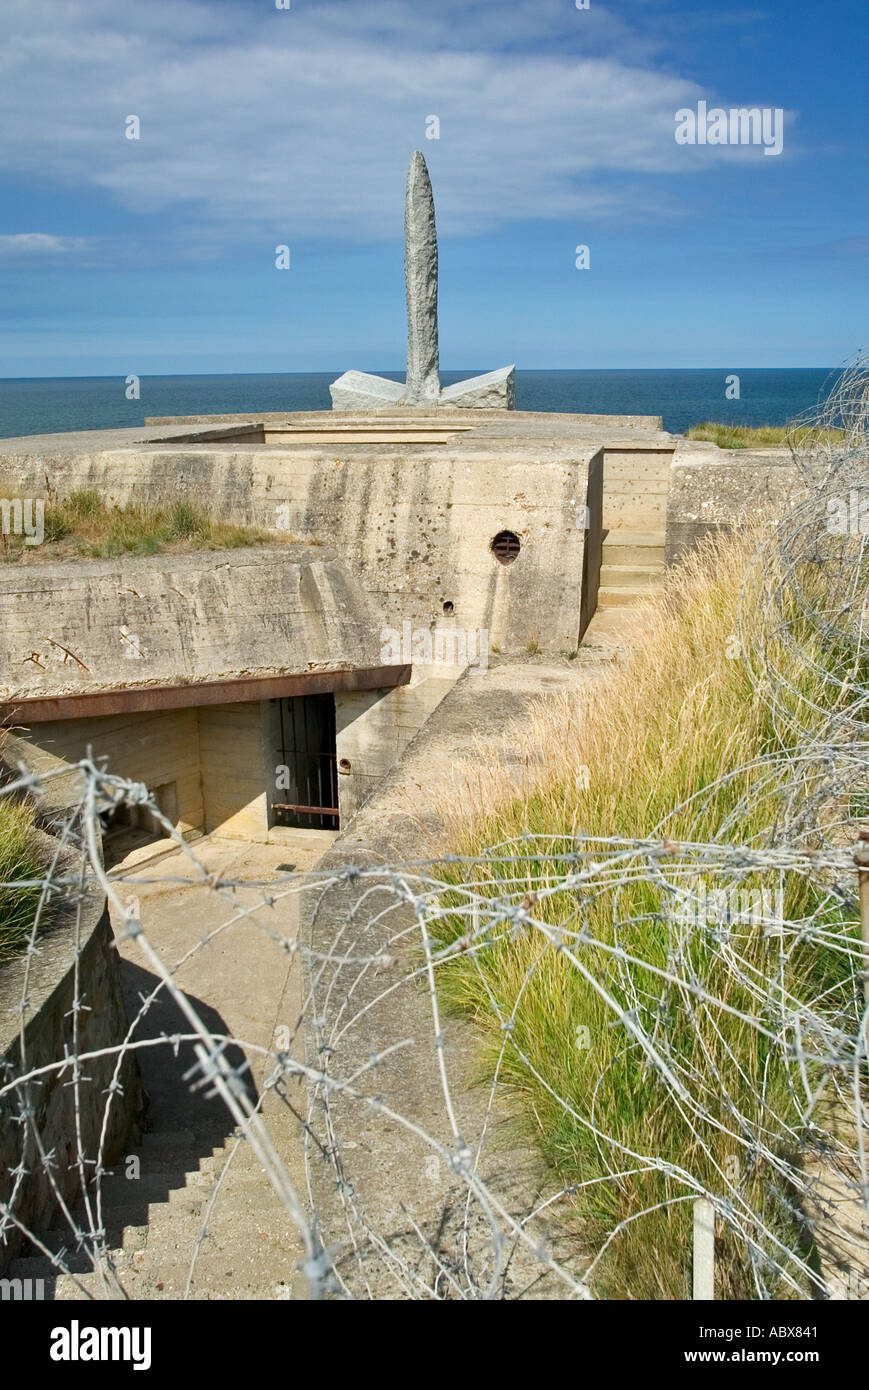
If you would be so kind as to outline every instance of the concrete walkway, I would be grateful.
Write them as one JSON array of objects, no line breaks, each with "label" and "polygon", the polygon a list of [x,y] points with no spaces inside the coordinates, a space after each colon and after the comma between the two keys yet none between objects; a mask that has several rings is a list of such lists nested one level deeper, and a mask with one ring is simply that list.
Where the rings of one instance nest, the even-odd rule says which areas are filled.
[{"label": "concrete walkway", "polygon": [[[84,1252],[74,1253],[68,1229],[50,1232],[44,1241],[52,1251],[68,1250],[65,1263],[75,1277],[57,1274],[50,1261],[40,1255],[16,1261],[12,1276],[44,1278],[56,1300],[92,1297],[181,1298],[188,1288],[191,1298],[268,1299],[306,1296],[295,1266],[302,1252],[295,1226],[245,1142],[239,1140],[223,1101],[191,1090],[183,1075],[195,1061],[190,1047],[165,1045],[137,1052],[149,1103],[141,1145],[101,1183],[103,1220],[114,1269],[104,1283]],[[232,922],[237,910],[260,903],[264,891],[249,884],[275,885],[287,877],[281,866],[308,869],[331,837],[309,837],[300,844],[262,845],[205,839],[191,846],[198,860],[223,881],[225,897],[208,887],[189,884],[191,862],[180,852],[131,867],[122,863],[112,871],[125,902],[135,896],[149,941],[171,968],[188,956],[174,974],[209,1029],[261,1047],[275,1048],[278,1028],[298,1040],[301,1003],[298,968],[267,933],[293,938],[297,933],[298,905],[294,895]],[[286,1103],[271,1092],[262,1106],[272,1137],[300,1195],[304,1194],[304,1167],[298,1122]],[[143,966],[134,941],[122,943],[124,989],[132,1019],[158,980]],[[139,1024],[136,1038],[189,1032],[189,1026],[164,991]],[[251,1093],[262,1084],[263,1058],[251,1052]],[[287,1089],[286,1102],[303,1111],[304,1091],[296,1084]],[[90,1225],[81,1209],[76,1214],[85,1229]],[[241,1062],[237,1046],[229,1056]]]},{"label": "concrete walkway", "polygon": [[[335,1094],[313,1111],[315,1130],[334,1158],[312,1171],[313,1194],[325,1242],[334,1251],[345,1295],[377,1299],[421,1297],[480,1297],[493,1277],[502,1298],[561,1298],[577,1296],[546,1263],[551,1257],[578,1275],[583,1265],[580,1241],[563,1200],[525,1226],[539,1253],[524,1248],[501,1215],[496,1222],[504,1241],[501,1272],[494,1268],[491,1227],[481,1203],[419,1131],[439,1142],[449,1156],[466,1149],[491,1199],[520,1223],[552,1194],[551,1176],[543,1170],[535,1149],[519,1147],[499,1096],[475,1082],[480,1035],[464,1019],[440,1017],[439,1034],[419,968],[420,935],[410,908],[396,899],[387,874],[375,880],[335,884],[306,916],[305,932],[315,952],[343,957],[319,971],[313,1008],[322,1019],[318,1031],[308,1030],[310,1055],[320,1054],[334,1079],[353,1076],[372,1057],[394,1049],[360,1085],[406,1123],[389,1119],[376,1107]],[[317,869],[403,864],[422,859],[444,845],[444,814],[455,806],[458,764],[520,791],[526,772],[521,740],[533,736],[533,709],[542,696],[593,688],[624,650],[643,619],[640,607],[594,619],[576,662],[510,661],[462,678]],[[460,1140],[452,1131],[440,1070],[442,1057]],[[377,969],[357,963],[386,950],[389,966]]]}]

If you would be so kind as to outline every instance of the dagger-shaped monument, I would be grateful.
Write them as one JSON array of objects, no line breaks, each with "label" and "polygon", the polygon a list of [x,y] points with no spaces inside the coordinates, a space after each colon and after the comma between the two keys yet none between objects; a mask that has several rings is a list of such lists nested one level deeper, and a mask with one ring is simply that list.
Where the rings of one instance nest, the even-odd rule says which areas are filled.
[{"label": "dagger-shaped monument", "polygon": [[406,382],[402,383],[355,370],[346,372],[330,386],[333,410],[390,410],[398,406],[515,409],[515,368],[511,366],[440,389],[437,296],[438,286],[438,254],[433,194],[425,159],[418,150],[412,157],[408,174],[405,209],[405,273],[408,327]]}]

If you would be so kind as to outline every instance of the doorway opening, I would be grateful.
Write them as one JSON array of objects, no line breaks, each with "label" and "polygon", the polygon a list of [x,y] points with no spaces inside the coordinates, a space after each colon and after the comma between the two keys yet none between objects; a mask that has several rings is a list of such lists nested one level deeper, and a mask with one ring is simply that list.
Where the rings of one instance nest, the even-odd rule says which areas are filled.
[{"label": "doorway opening", "polygon": [[337,830],[339,826],[335,701],[332,693],[276,699],[279,748],[278,771],[270,824],[295,828]]},{"label": "doorway opening", "polygon": [[[133,850],[169,837],[169,831],[147,806],[122,804],[100,815],[103,838],[104,857],[107,868],[117,863]],[[154,787],[151,793],[154,804],[174,828],[178,822],[178,804],[177,783],[171,782]]]}]

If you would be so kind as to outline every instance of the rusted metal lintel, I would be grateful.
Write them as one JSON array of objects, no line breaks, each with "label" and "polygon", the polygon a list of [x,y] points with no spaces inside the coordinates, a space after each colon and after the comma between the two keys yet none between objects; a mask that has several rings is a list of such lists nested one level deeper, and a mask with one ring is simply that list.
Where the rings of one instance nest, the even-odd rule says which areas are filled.
[{"label": "rusted metal lintel", "polygon": [[407,684],[411,674],[411,664],[352,669],[340,669],[271,676],[238,678],[189,684],[136,687],[48,697],[28,698],[0,703],[0,722],[25,726],[54,720],[83,718],[133,712],[148,712],[343,691],[385,689]]},{"label": "rusted metal lintel", "polygon": [[273,811],[281,811],[328,816],[340,816],[340,809],[336,807],[300,805],[286,803],[274,803],[272,807]]}]

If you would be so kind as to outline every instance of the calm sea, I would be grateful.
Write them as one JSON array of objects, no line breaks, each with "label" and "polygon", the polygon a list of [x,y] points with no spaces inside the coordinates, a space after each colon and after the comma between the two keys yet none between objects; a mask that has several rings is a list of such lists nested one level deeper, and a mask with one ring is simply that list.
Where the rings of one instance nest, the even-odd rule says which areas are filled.
[{"label": "calm sea", "polygon": [[[725,369],[570,371],[517,371],[517,405],[519,409],[564,412],[663,415],[664,428],[677,434],[706,419],[749,425],[781,425],[815,405],[831,384],[832,369]],[[316,410],[330,409],[329,385],[337,373],[158,376],[141,378],[139,400],[126,400],[124,378],[102,377],[0,379],[0,437],[142,425],[146,416]],[[734,373],[739,377],[740,399],[726,400],[725,379]],[[444,386],[475,372],[442,372]],[[396,381],[402,374],[385,372]]]}]

